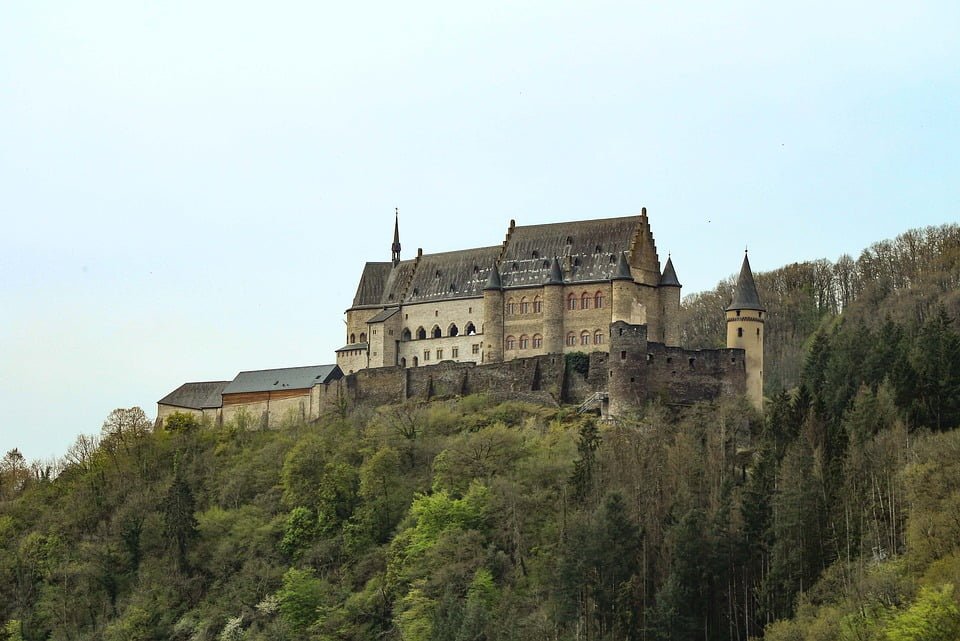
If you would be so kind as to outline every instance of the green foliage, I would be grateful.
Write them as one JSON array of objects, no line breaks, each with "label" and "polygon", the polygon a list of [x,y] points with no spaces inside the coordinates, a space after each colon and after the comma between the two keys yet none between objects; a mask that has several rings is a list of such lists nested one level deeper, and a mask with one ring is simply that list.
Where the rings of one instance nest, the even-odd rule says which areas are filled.
[{"label": "green foliage", "polygon": [[279,601],[279,610],[284,620],[297,637],[303,637],[319,616],[319,608],[323,602],[326,589],[323,581],[315,576],[313,571],[291,568],[283,576],[282,586],[277,594]]},{"label": "green foliage", "polygon": [[587,376],[589,372],[589,368],[590,364],[589,357],[586,353],[580,352],[569,352],[565,354],[566,368],[568,372],[575,372],[582,376]]},{"label": "green foliage", "polygon": [[889,641],[954,641],[960,637],[960,609],[952,598],[953,585],[945,585],[938,589],[922,588],[915,602],[904,611],[894,615],[886,626],[886,633]]},{"label": "green foliage", "polygon": [[163,423],[163,427],[170,432],[181,433],[192,432],[200,428],[200,421],[194,415],[181,412],[175,412],[166,417]]}]

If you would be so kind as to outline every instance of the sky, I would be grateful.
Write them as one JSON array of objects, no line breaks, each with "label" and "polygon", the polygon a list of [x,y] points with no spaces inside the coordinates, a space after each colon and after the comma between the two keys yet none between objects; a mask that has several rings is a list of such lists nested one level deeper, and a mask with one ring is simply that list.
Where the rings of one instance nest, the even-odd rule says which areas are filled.
[{"label": "sky", "polygon": [[230,380],[241,370],[332,363],[344,339],[343,311],[350,305],[364,262],[389,260],[395,208],[399,208],[403,256],[501,244],[511,218],[519,225],[632,215],[647,207],[662,262],[671,254],[686,295],[711,288],[737,271],[746,246],[756,272],[793,262],[851,254],[908,229],[960,220],[960,3],[945,2],[499,2],[468,3],[168,1],[3,1],[0,13],[0,454],[16,446],[31,461],[61,456],[80,433],[97,433],[113,408],[139,406],[155,417],[156,401],[185,381]]}]

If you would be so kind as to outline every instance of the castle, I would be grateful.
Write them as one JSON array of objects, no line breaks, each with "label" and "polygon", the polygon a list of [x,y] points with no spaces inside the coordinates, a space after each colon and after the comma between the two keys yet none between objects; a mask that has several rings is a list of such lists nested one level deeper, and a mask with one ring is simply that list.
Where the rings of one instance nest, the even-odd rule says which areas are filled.
[{"label": "castle", "polygon": [[[314,418],[333,403],[387,403],[418,396],[489,392],[548,395],[556,402],[595,401],[605,416],[621,415],[654,398],[681,404],[725,396],[746,395],[758,408],[762,408],[764,312],[746,255],[732,301],[726,310],[727,350],[686,350],[680,347],[680,283],[670,257],[662,269],[645,207],[638,216],[525,226],[511,220],[502,245],[433,254],[418,252],[414,259],[402,260],[398,215],[395,221],[390,262],[366,262],[351,306],[346,311],[346,344],[336,351],[337,365],[243,372],[233,381],[186,383],[158,403],[158,420],[174,411],[200,412],[221,421],[246,411],[267,425],[279,411],[299,413],[302,418]],[[567,370],[564,354],[589,353],[587,374],[578,377]]]}]

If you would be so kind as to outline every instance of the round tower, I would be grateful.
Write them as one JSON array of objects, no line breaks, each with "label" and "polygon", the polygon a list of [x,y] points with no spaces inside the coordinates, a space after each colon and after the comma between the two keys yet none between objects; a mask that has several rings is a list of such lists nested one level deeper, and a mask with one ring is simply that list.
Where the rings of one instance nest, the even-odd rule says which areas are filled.
[{"label": "round tower", "polygon": [[611,322],[622,321],[628,323],[633,323],[632,312],[636,287],[625,252],[621,252],[616,271],[611,281]]},{"label": "round tower", "polygon": [[563,297],[563,274],[558,258],[554,257],[551,266],[550,273],[543,286],[543,350],[549,354],[562,353],[564,348],[563,315],[564,302]]},{"label": "round tower", "polygon": [[678,279],[671,258],[668,254],[668,259],[660,279],[658,289],[661,311],[661,324],[664,344],[668,346],[680,346],[680,294],[682,286]]},{"label": "round tower", "polygon": [[504,353],[503,317],[504,309],[502,283],[496,262],[494,262],[487,282],[483,290],[484,310],[483,339],[484,348],[483,359],[484,363],[502,362]]},{"label": "round tower", "polygon": [[746,396],[761,412],[763,407],[763,359],[765,310],[760,301],[746,252],[731,303],[726,309],[727,341],[727,348],[743,349],[745,353],[746,383]]}]

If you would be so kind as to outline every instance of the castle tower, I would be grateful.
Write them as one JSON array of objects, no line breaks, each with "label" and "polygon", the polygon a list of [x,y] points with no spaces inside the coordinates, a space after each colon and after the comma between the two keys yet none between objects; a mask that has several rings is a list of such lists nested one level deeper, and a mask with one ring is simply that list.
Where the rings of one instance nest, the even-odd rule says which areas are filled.
[{"label": "castle tower", "polygon": [[502,362],[504,351],[503,319],[504,307],[502,284],[498,269],[498,264],[494,262],[487,282],[483,290],[484,312],[484,322],[483,326],[484,346],[483,363],[489,363]]},{"label": "castle tower", "polygon": [[625,252],[621,252],[619,258],[617,270],[611,281],[612,297],[612,309],[611,322],[622,321],[628,323],[635,322],[632,318],[634,299],[634,293],[636,288],[629,264]]},{"label": "castle tower", "polygon": [[543,331],[544,341],[543,348],[546,353],[562,353],[564,348],[563,315],[563,273],[558,258],[554,257],[551,266],[550,274],[544,284],[543,291]]},{"label": "castle tower", "polygon": [[745,352],[746,380],[746,395],[760,411],[763,407],[763,370],[764,316],[765,310],[760,301],[746,251],[731,303],[726,309],[727,337],[727,348],[742,348]]},{"label": "castle tower", "polygon": [[680,321],[679,317],[681,284],[678,279],[670,255],[668,259],[661,276],[658,290],[660,298],[661,316],[661,326],[663,330],[663,336],[664,344],[671,346],[680,346]]},{"label": "castle tower", "polygon": [[401,246],[399,237],[398,216],[398,208],[395,208],[395,225],[393,242],[391,247],[392,255],[392,261],[395,268],[398,265],[400,261]]}]

